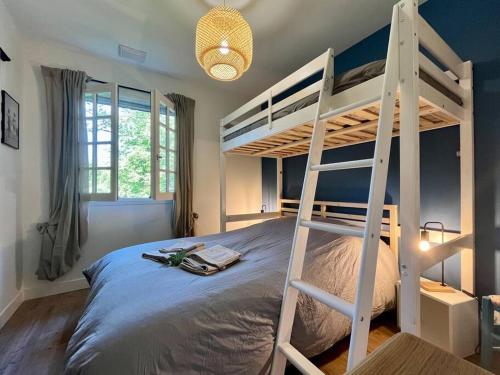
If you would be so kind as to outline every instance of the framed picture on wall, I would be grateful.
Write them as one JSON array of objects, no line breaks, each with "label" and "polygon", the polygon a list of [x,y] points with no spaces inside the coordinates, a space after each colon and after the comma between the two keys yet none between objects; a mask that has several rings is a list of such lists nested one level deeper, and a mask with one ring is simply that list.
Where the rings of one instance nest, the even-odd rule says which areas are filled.
[{"label": "framed picture on wall", "polygon": [[2,90],[1,94],[2,98],[1,113],[2,111],[1,128],[1,142],[6,145],[19,150],[19,116],[20,108],[19,103],[10,96],[6,91]]}]

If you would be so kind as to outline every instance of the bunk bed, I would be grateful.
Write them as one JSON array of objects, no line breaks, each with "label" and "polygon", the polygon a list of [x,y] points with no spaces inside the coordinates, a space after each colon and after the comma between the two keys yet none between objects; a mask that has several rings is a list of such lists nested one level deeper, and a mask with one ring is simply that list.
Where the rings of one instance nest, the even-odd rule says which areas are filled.
[{"label": "bunk bed", "polygon": [[[418,336],[420,331],[420,272],[461,250],[461,288],[467,292],[474,293],[473,236],[473,221],[474,217],[472,63],[461,59],[418,13],[418,3],[404,0],[393,7],[387,60],[370,63],[338,76],[333,75],[334,54],[331,49],[263,92],[221,120],[220,129],[221,198],[220,203],[221,232],[225,232],[227,223],[278,217],[288,211],[287,200],[282,200],[281,159],[309,153],[302,196],[297,213],[298,219],[282,307],[280,329],[285,333],[277,335],[272,374],[282,374],[287,359],[305,374],[321,374],[299,351],[289,344],[295,308],[287,309],[287,304],[295,304],[299,290],[352,317],[353,324],[348,369],[360,362],[365,356],[369,322],[364,321],[357,304],[349,305],[335,297],[301,284],[300,280],[303,252],[308,233],[301,232],[301,227],[330,229],[312,222],[313,204],[318,172],[359,167],[373,167],[371,186],[378,197],[385,189],[387,166],[377,166],[378,156],[387,155],[391,137],[400,136],[400,261],[402,330]],[[461,234],[457,239],[441,245],[424,254],[418,251],[420,231],[420,208],[419,133],[448,126],[460,126],[461,214]],[[226,211],[226,185],[225,166],[228,153],[254,157],[272,157],[278,159],[278,210],[273,212],[228,215]],[[323,150],[377,141],[374,159],[323,165],[319,164]],[[368,204],[366,232],[357,233],[369,243],[368,234],[380,233],[383,198],[372,197],[372,188]],[[362,272],[358,281],[361,290],[359,300],[371,301],[374,287],[369,285],[374,276],[374,262],[368,244],[368,266],[371,270],[365,278]],[[295,289],[290,303],[286,300],[290,289]],[[346,228],[335,228],[348,234]],[[355,332],[356,325],[362,326]]]}]

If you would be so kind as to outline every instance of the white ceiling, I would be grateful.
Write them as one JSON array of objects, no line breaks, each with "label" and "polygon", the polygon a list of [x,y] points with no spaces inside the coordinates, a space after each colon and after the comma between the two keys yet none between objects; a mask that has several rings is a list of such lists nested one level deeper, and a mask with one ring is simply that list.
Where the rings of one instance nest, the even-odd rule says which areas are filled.
[{"label": "white ceiling", "polygon": [[147,52],[146,67],[180,78],[186,77],[253,96],[332,46],[337,54],[389,23],[392,7],[396,0],[226,0],[226,4],[238,8],[250,24],[254,34],[254,58],[252,66],[239,81],[225,83],[215,82],[206,76],[197,63],[194,54],[195,27],[198,19],[214,5],[223,2],[216,0],[4,0],[20,29],[27,34],[57,40],[103,56],[118,59],[118,44],[124,44]]}]

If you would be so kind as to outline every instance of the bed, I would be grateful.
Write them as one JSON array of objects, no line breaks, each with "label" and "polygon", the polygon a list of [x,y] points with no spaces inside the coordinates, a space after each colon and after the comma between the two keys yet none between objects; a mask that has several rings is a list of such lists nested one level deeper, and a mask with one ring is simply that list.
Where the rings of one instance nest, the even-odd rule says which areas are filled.
[{"label": "bed", "polygon": [[[382,76],[385,71],[386,60],[384,59],[371,62],[342,73],[334,77],[334,84],[332,90],[331,95],[335,95],[375,78]],[[285,107],[273,112],[271,120],[275,121],[317,103],[319,92],[315,92]],[[422,81],[441,93],[458,105],[462,107],[463,103],[462,98],[453,92],[434,78],[424,70],[420,69],[419,75]],[[269,118],[266,116],[258,120],[236,130],[223,137],[224,142],[231,140],[260,127],[268,124]],[[306,79],[273,102],[275,104],[279,103],[295,93],[300,92],[299,88],[306,85],[316,83],[321,77],[319,73]],[[438,114],[437,117],[424,118],[430,122],[440,122],[442,126],[444,121],[449,125],[456,125],[458,122],[450,117]],[[354,114],[350,115],[351,122],[359,121],[364,119],[368,116],[374,119],[376,110],[372,109],[373,115],[369,116],[369,108],[365,112],[365,118],[361,114],[361,119]],[[241,117],[227,124],[226,128],[230,129],[248,117]],[[263,110],[268,106],[262,106]],[[428,116],[432,114],[430,113],[423,116]],[[437,110],[432,113],[439,113]]]},{"label": "bed", "polygon": [[[65,374],[235,374],[239,373],[262,374],[269,372],[296,217],[283,217],[231,232],[196,238],[208,245],[221,244],[243,253],[242,261],[221,273],[205,277],[193,275],[176,268],[170,268],[141,258],[142,252],[173,244],[175,239],[129,247],[108,254],[85,271],[91,287],[90,293],[84,312],[68,345]],[[308,244],[305,271],[305,279],[349,300],[353,299],[361,239],[322,232],[312,231]],[[294,326],[293,344],[308,356],[317,355],[350,333],[350,320],[306,296],[301,296]],[[396,256],[381,239],[373,309],[373,317],[393,307],[395,299],[395,283],[398,277]],[[337,220],[330,217],[317,220]]]}]

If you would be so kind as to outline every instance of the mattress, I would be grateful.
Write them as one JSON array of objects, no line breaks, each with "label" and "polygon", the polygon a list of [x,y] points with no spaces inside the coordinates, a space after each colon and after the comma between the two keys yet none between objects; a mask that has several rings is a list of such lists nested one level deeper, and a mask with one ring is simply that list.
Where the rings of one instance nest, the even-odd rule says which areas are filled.
[{"label": "mattress", "polygon": [[[334,83],[332,91],[332,95],[334,95],[381,75],[385,73],[385,60],[378,60],[366,64],[335,76]],[[272,114],[272,118],[274,121],[307,107],[317,102],[320,93],[316,92]],[[459,105],[463,104],[461,98],[452,92],[421,69],[420,72],[420,78],[427,83],[445,95]],[[228,141],[237,137],[243,134],[267,124],[268,118],[266,117],[224,137],[224,141]]]},{"label": "mattress", "polygon": [[[134,246],[110,253],[87,269],[85,273],[90,283],[90,294],[83,313],[67,348],[65,374],[107,374],[265,374],[269,372],[296,218],[288,217],[272,220],[228,233],[195,238],[208,246],[220,244],[241,252],[242,260],[234,266],[211,276],[197,276],[177,268],[172,268],[141,258],[142,252],[172,245],[176,240],[163,241]],[[353,301],[362,239],[342,236],[312,230],[308,241],[303,278],[349,301]],[[318,355],[350,332],[350,320],[307,296],[300,295],[293,329],[292,344],[308,356]],[[373,307],[374,317],[393,306],[395,299],[395,284],[398,278],[397,263],[391,250],[381,241],[378,261]]]}]

